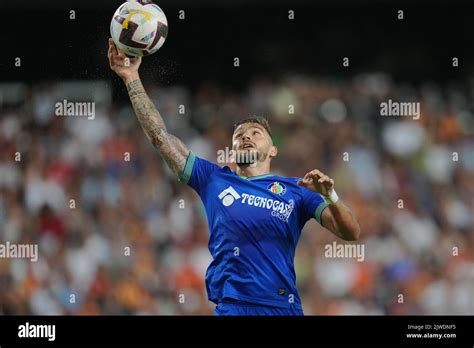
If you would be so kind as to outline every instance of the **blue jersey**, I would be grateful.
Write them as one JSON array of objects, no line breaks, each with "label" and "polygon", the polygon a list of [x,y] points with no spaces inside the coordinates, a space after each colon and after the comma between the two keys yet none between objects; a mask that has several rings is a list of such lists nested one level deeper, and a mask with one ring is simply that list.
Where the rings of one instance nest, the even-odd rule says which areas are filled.
[{"label": "blue jersey", "polygon": [[239,176],[227,166],[222,167],[196,156],[190,151],[180,181],[188,184],[198,193],[205,207],[210,232],[209,249],[213,259],[206,273],[206,284],[209,300],[217,304],[226,299],[233,299],[251,303],[277,307],[301,309],[301,303],[296,286],[296,277],[294,267],[295,250],[303,227],[310,218],[314,218],[321,224],[321,214],[328,204],[322,196],[296,184],[299,178],[285,178],[270,174],[244,178]]}]

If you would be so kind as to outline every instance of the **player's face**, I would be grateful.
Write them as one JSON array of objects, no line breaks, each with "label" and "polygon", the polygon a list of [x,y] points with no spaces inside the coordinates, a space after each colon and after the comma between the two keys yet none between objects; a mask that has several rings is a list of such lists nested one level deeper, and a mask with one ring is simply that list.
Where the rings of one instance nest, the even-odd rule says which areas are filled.
[{"label": "player's face", "polygon": [[263,126],[256,123],[246,123],[241,125],[234,131],[232,148],[236,153],[236,164],[251,164],[260,161],[262,162],[268,159],[271,150],[273,146],[271,138]]}]

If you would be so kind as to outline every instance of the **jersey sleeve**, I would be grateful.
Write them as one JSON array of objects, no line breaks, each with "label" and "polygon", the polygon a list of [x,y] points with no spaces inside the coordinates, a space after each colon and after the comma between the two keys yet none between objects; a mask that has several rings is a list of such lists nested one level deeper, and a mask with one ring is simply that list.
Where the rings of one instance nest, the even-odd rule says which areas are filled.
[{"label": "jersey sleeve", "polygon": [[318,221],[318,223],[322,225],[322,221],[321,217],[323,212],[325,208],[329,206],[329,203],[325,200],[323,196],[306,188],[302,188],[303,192],[303,205],[302,209],[303,213],[304,221],[314,218]]},{"label": "jersey sleeve", "polygon": [[193,188],[196,192],[200,194],[204,190],[208,183],[210,177],[212,173],[222,168],[213,163],[201,158],[197,156],[191,151],[190,151],[186,162],[184,170],[182,174],[179,178],[179,181],[184,183],[188,185]]}]

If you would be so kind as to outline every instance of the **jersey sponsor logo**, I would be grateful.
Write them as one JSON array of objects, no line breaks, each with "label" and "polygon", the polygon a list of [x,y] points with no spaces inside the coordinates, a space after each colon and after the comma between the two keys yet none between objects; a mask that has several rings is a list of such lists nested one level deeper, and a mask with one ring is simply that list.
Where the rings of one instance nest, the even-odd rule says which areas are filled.
[{"label": "jersey sponsor logo", "polygon": [[268,189],[272,192],[279,195],[284,195],[286,192],[286,187],[285,185],[277,181],[272,183],[266,188]]},{"label": "jersey sponsor logo", "polygon": [[222,202],[223,206],[229,206],[233,204],[235,200],[236,199],[240,199],[241,197],[232,186],[229,186],[229,187],[220,193],[218,197]]},{"label": "jersey sponsor logo", "polygon": [[230,186],[223,191],[217,196],[221,201],[223,205],[227,207],[233,204],[236,200],[240,200],[241,203],[256,207],[263,208],[271,211],[271,215],[278,218],[284,222],[288,222],[290,215],[294,209],[294,200],[290,200],[286,203],[279,200],[255,195],[251,194],[243,193],[239,194],[232,186]]}]

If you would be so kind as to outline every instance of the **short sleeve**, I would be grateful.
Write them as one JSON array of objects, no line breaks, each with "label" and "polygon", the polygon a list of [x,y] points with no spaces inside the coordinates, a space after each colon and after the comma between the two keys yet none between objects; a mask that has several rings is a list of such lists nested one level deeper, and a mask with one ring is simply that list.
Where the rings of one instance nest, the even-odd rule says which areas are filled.
[{"label": "short sleeve", "polygon": [[318,222],[318,223],[322,225],[321,215],[325,208],[329,206],[329,203],[325,200],[323,196],[317,193],[305,188],[301,188],[303,191],[303,205],[302,209],[305,222],[311,218],[315,218]]},{"label": "short sleeve", "polygon": [[200,194],[206,187],[213,172],[220,169],[218,165],[196,156],[191,150],[186,161],[184,170],[182,174],[179,178],[179,181],[185,183],[191,187]]}]

